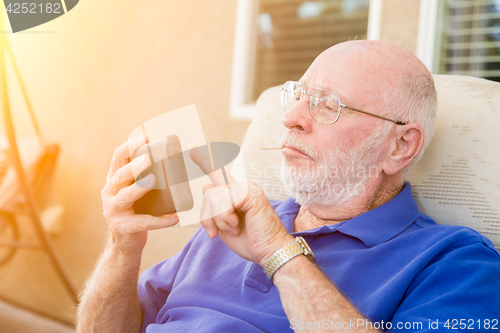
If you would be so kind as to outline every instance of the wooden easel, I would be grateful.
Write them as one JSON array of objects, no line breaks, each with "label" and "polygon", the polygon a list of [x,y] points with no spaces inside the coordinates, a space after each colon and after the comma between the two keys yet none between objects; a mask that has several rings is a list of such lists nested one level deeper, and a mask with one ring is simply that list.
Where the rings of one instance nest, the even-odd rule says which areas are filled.
[{"label": "wooden easel", "polygon": [[[65,287],[74,301],[78,303],[77,289],[73,283],[64,264],[51,239],[42,224],[41,213],[36,200],[35,193],[48,180],[54,169],[60,147],[56,144],[48,144],[43,139],[38,125],[26,90],[5,33],[0,33],[0,91],[1,107],[4,119],[9,146],[9,159],[15,170],[15,178],[12,183],[14,190],[9,192],[9,197],[1,202],[0,213],[8,222],[12,230],[10,239],[0,238],[0,247],[9,249],[6,256],[0,261],[0,265],[11,259],[15,251],[20,248],[43,251],[51,262]],[[22,91],[23,96],[37,135],[41,148],[35,164],[30,170],[23,166],[20,156],[11,114],[7,84],[6,61],[8,56]],[[20,240],[16,219],[17,214],[27,215],[35,231],[38,241],[34,243]],[[0,12],[0,27],[4,29],[4,14]]]}]

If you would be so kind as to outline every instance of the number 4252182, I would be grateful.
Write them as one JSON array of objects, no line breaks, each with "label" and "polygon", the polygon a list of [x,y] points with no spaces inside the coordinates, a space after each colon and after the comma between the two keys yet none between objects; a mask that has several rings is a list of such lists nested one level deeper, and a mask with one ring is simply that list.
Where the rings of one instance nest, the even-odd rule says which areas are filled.
[{"label": "number 4252182", "polygon": [[38,4],[34,3],[9,3],[6,10],[9,14],[14,13],[14,14],[19,13],[30,13],[35,14],[42,13],[46,13],[51,14],[49,13],[61,14],[61,3],[42,3]]},{"label": "number 4252182", "polygon": [[455,319],[448,319],[443,326],[448,329],[459,329],[463,330],[467,329],[494,330],[498,330],[499,319],[484,319],[481,321],[480,319],[476,320],[470,319],[459,319],[461,320]]}]

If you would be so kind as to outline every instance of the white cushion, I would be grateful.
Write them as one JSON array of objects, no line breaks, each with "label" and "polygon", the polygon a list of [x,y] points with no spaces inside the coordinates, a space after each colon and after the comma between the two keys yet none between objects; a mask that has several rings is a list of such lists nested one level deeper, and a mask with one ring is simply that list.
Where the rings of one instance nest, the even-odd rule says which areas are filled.
[{"label": "white cushion", "polygon": [[435,75],[435,82],[438,93],[438,110],[434,135],[430,145],[419,163],[412,169],[408,180],[412,185],[413,193],[421,211],[440,223],[467,226],[479,231],[491,240],[500,249],[500,175],[497,170],[500,159],[500,83],[472,77],[443,75]]}]

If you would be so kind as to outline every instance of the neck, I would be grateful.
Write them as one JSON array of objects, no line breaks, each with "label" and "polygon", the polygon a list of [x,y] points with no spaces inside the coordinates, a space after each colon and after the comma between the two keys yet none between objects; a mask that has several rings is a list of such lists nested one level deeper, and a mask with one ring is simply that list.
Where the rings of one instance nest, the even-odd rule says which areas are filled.
[{"label": "neck", "polygon": [[329,206],[329,207],[314,205],[306,207],[301,206],[294,223],[294,231],[297,232],[313,229],[325,225],[330,225],[342,222],[353,218],[359,215],[384,204],[392,199],[402,190],[402,186],[400,180],[391,178],[384,181],[377,182],[370,184],[365,184],[365,191],[359,195],[355,197],[350,201],[338,206]]}]

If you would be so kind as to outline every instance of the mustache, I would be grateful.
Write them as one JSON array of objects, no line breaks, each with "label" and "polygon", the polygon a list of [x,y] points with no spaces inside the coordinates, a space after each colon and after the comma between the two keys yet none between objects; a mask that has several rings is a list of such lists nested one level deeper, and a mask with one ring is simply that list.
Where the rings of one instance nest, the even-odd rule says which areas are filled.
[{"label": "mustache", "polygon": [[301,150],[312,159],[317,162],[318,158],[317,154],[314,149],[310,147],[302,141],[296,133],[292,132],[288,132],[281,138],[280,142],[280,146],[284,146],[288,145],[296,147]]}]

